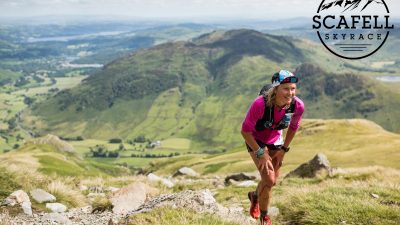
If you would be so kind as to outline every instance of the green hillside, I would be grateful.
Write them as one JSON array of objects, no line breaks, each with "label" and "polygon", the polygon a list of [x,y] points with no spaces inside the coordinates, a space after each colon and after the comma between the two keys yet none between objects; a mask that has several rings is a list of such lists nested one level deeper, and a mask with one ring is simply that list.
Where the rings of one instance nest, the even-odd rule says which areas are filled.
[{"label": "green hillside", "polygon": [[[400,135],[386,131],[376,124],[370,121],[358,119],[353,119],[349,120],[304,120],[302,126],[291,145],[291,150],[285,157],[282,169],[283,173],[289,172],[321,152],[327,155],[332,167],[350,168],[367,167],[373,165],[396,168],[400,168],[397,160],[400,156]],[[157,161],[147,168],[149,171],[153,171],[158,174],[168,175],[173,173],[178,169],[184,166],[190,167],[201,174],[206,175],[213,174],[224,175],[237,172],[250,172],[257,171],[255,167],[244,145],[234,148],[231,152],[214,155],[194,156],[183,156],[172,159],[163,159]]]},{"label": "green hillside", "polygon": [[39,134],[54,133],[60,136],[69,137],[81,136],[88,138],[108,139],[112,137],[131,139],[142,134],[154,139],[163,139],[173,137],[188,138],[192,140],[192,147],[207,146],[234,146],[242,142],[239,132],[241,123],[249,105],[263,85],[268,82],[271,74],[283,67],[293,70],[303,79],[298,86],[299,90],[298,94],[306,103],[306,118],[365,118],[375,121],[390,131],[400,131],[400,121],[393,116],[400,106],[399,93],[387,88],[362,74],[334,73],[342,65],[332,59],[325,70],[316,65],[328,65],[329,57],[322,51],[308,49],[306,43],[286,37],[269,35],[250,30],[225,31],[216,31],[199,37],[190,42],[167,43],[133,53],[127,57],[121,58],[109,64],[100,72],[87,78],[78,88],[62,91],[53,98],[34,106],[31,112],[26,112],[22,116],[26,125]]},{"label": "green hillside", "polygon": [[73,176],[77,177],[98,176],[103,176],[123,174],[129,173],[126,169],[101,163],[83,159],[75,153],[58,151],[57,148],[52,145],[46,144],[37,144],[29,143],[15,151],[8,152],[0,155],[0,160],[2,167],[8,167],[9,170],[13,171],[13,168],[19,168],[22,170],[17,172],[23,180],[23,173],[29,171],[29,174],[35,174],[35,176],[41,176],[37,174],[49,175],[47,176],[55,175],[58,177]]},{"label": "green hillside", "polygon": [[0,86],[1,86],[12,83],[13,82],[17,80],[21,75],[21,74],[7,70],[4,70],[0,69]]},{"label": "green hillside", "polygon": [[[37,188],[45,189],[57,197],[58,202],[61,202],[69,207],[80,207],[88,204],[85,195],[76,187],[82,179],[104,179],[116,176],[130,174],[130,172],[125,168],[89,160],[84,160],[75,153],[60,151],[55,145],[45,144],[35,144],[31,142],[26,144],[20,149],[8,152],[0,155],[0,200],[3,199],[13,192],[19,189],[26,190],[31,190]],[[37,211],[45,211],[45,205],[33,202],[33,208]]]},{"label": "green hillside", "polygon": [[328,72],[318,67],[311,64],[304,64],[296,69],[295,74],[300,77],[299,90],[298,94],[305,102],[307,108],[306,113],[306,118],[363,118],[374,121],[386,129],[391,131],[400,132],[400,120],[395,116],[400,109],[400,96],[397,90],[392,88],[388,88],[386,85],[368,77],[351,73],[345,73],[341,74]]}]

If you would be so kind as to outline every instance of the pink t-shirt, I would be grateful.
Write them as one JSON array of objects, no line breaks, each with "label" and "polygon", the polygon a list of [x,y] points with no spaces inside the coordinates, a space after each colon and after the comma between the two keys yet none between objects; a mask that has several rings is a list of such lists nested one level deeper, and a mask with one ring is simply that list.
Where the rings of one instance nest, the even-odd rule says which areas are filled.
[{"label": "pink t-shirt", "polygon": [[[264,100],[263,96],[258,96],[253,102],[248,111],[244,120],[242,124],[242,132],[251,132],[254,138],[266,144],[280,144],[281,138],[282,130],[276,130],[266,129],[262,131],[256,131],[255,128],[257,121],[263,117],[265,108]],[[296,104],[290,123],[289,128],[295,131],[299,128],[304,110],[304,104],[302,100],[295,96]],[[286,110],[282,109],[282,110],[277,107],[274,107],[274,120],[273,127],[277,126],[284,116]]]}]

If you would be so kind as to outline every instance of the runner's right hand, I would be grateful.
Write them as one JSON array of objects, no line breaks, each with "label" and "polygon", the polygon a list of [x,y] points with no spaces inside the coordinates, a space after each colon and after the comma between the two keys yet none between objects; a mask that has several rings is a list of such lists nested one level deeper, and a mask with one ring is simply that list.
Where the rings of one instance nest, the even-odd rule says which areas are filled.
[{"label": "runner's right hand", "polygon": [[272,160],[268,153],[268,150],[266,150],[263,156],[261,156],[258,160],[258,168],[261,173],[264,170],[266,170],[268,176],[271,168],[273,170]]}]

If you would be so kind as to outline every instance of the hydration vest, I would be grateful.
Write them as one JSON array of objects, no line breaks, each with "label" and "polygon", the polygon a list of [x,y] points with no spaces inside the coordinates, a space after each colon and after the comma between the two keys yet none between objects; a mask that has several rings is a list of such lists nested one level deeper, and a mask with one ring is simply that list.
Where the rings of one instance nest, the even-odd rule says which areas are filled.
[{"label": "hydration vest", "polygon": [[296,102],[294,98],[292,100],[289,107],[285,110],[285,114],[281,121],[280,120],[277,126],[273,128],[274,121],[274,107],[271,107],[267,105],[267,97],[263,94],[265,108],[264,109],[264,113],[262,118],[258,120],[254,128],[258,131],[262,131],[266,129],[276,130],[280,130],[285,129],[289,126],[291,119],[293,113],[295,109]]}]

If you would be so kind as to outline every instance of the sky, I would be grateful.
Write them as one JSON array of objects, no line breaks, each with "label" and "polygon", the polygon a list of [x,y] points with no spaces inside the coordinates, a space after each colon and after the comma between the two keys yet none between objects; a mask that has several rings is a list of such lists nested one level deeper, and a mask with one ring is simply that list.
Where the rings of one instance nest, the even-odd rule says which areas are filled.
[{"label": "sky", "polygon": [[[143,18],[201,18],[205,19],[210,18],[221,18],[240,19],[244,18],[253,19],[278,19],[298,17],[311,17],[316,11],[321,1],[319,0],[0,0],[0,16],[9,17],[21,17],[44,16],[50,15],[55,16],[75,15],[128,17]],[[395,11],[394,9],[400,9],[400,1],[396,0],[386,0],[392,15],[396,17],[400,17],[400,10]]]}]

